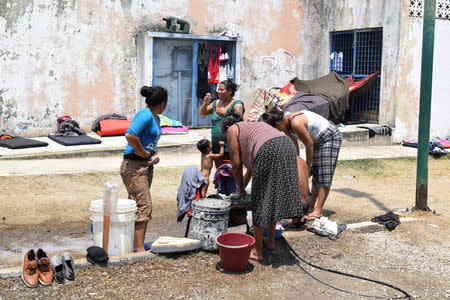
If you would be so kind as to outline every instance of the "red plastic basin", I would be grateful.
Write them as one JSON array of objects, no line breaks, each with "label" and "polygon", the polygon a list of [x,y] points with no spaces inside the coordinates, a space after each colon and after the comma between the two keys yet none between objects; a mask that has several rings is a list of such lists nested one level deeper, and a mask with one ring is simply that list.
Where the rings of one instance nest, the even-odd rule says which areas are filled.
[{"label": "red plastic basin", "polygon": [[248,264],[249,257],[251,249],[255,242],[255,239],[251,236],[246,234],[238,233],[223,233],[217,237],[216,241],[219,247],[219,251],[220,255],[222,268],[226,271],[233,272],[244,272]]}]

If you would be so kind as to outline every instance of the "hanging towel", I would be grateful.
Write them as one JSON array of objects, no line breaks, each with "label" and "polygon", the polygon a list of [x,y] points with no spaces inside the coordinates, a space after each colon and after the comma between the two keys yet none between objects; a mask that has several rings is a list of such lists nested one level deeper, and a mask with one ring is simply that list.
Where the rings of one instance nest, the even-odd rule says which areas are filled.
[{"label": "hanging towel", "polygon": [[215,60],[213,62],[213,56],[212,45],[210,45],[210,51],[208,69],[208,83],[218,84],[219,82],[219,63],[220,47],[217,47],[217,51]]}]

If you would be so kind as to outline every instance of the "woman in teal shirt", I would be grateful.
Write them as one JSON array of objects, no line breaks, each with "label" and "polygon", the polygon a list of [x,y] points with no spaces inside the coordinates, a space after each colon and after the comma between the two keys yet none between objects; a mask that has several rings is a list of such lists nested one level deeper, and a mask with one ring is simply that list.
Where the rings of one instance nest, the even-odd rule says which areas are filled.
[{"label": "woman in teal shirt", "polygon": [[225,134],[222,133],[220,126],[223,117],[227,111],[233,108],[243,116],[245,110],[244,103],[240,100],[236,100],[233,98],[238,87],[230,78],[219,83],[218,94],[219,99],[212,101],[211,94],[207,93],[204,99],[204,102],[198,111],[201,116],[212,114],[211,119],[212,124],[211,135],[211,141],[213,146],[212,153],[217,154],[220,152],[219,140],[225,142],[225,151],[222,159],[215,160],[215,164],[216,168],[220,167],[224,160],[229,161],[230,157],[228,145]]},{"label": "woman in teal shirt", "polygon": [[124,152],[122,164],[120,170],[120,174],[128,193],[128,198],[135,200],[138,209],[135,224],[135,247],[137,252],[144,251],[144,241],[147,225],[151,217],[152,209],[152,205],[150,193],[150,187],[152,182],[154,165],[159,162],[159,157],[156,153],[158,141],[162,134],[158,114],[160,114],[166,109],[168,98],[167,90],[159,86],[151,87],[143,86],[140,92],[145,99],[147,106],[137,112],[125,134],[126,139],[128,143]]}]

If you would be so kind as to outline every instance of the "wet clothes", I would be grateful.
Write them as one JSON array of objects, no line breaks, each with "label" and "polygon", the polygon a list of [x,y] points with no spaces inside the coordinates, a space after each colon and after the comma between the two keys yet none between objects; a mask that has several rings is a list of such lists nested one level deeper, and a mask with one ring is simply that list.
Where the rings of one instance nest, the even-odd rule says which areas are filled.
[{"label": "wet clothes", "polygon": [[206,183],[207,178],[203,177],[201,172],[197,167],[189,166],[183,173],[182,180],[177,192],[177,201],[178,205],[177,222],[181,222],[188,211],[191,207],[191,203],[195,196],[197,191],[202,185]]},{"label": "wet clothes", "polygon": [[223,164],[215,171],[213,182],[214,184],[218,194],[229,195],[236,191],[237,189],[237,185],[233,176],[231,164]]},{"label": "wet clothes", "polygon": [[[124,132],[138,137],[143,147],[149,152],[156,151],[157,144],[162,134],[160,126],[160,119],[157,115],[155,120],[152,113],[148,107],[145,107],[137,112],[132,121],[130,127]],[[123,155],[130,154],[136,152],[128,143]]]},{"label": "wet clothes", "polygon": [[[212,102],[213,108],[213,109],[211,117],[212,126],[211,133],[211,137],[212,147],[213,145],[212,153],[217,154],[220,152],[220,147],[218,142],[220,141],[224,141],[225,142],[224,149],[225,153],[229,153],[229,151],[228,144],[226,140],[226,136],[221,130],[221,124],[223,116],[216,113],[216,104],[217,106],[219,100],[215,100]],[[243,113],[245,112],[245,108],[244,103],[240,100],[236,100],[232,99],[233,103],[229,106],[228,110],[232,109],[236,104],[242,104],[244,109]]]},{"label": "wet clothes", "polygon": [[394,230],[396,227],[396,226],[400,224],[400,221],[399,216],[391,211],[389,211],[389,212],[383,215],[378,216],[371,219],[372,222],[378,223],[384,225],[390,231]]},{"label": "wet clothes", "polygon": [[302,217],[303,213],[302,211],[301,198],[298,173],[297,168],[297,156],[296,147],[289,137],[283,135],[268,140],[261,146],[254,163],[251,191],[253,225],[258,226],[266,227],[282,219],[286,219],[296,217]]}]

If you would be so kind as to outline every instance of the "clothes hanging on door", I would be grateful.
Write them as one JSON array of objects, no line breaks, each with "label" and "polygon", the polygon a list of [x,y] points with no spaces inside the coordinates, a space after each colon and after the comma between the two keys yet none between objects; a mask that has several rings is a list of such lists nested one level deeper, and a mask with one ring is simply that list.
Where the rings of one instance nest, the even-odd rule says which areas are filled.
[{"label": "clothes hanging on door", "polygon": [[210,89],[208,83],[208,57],[206,48],[206,44],[199,44],[198,53],[197,66],[198,70],[197,77],[197,98],[201,98],[202,99],[205,97],[206,93],[210,92]]},{"label": "clothes hanging on door", "polygon": [[215,60],[213,58],[213,52],[212,45],[210,45],[210,51],[208,69],[208,83],[217,84],[219,83],[219,64],[220,48],[218,45]]},{"label": "clothes hanging on door", "polygon": [[225,63],[229,61],[229,56],[227,52],[227,48],[224,46],[223,46],[221,48],[220,46],[219,62],[222,63],[220,64]]}]

